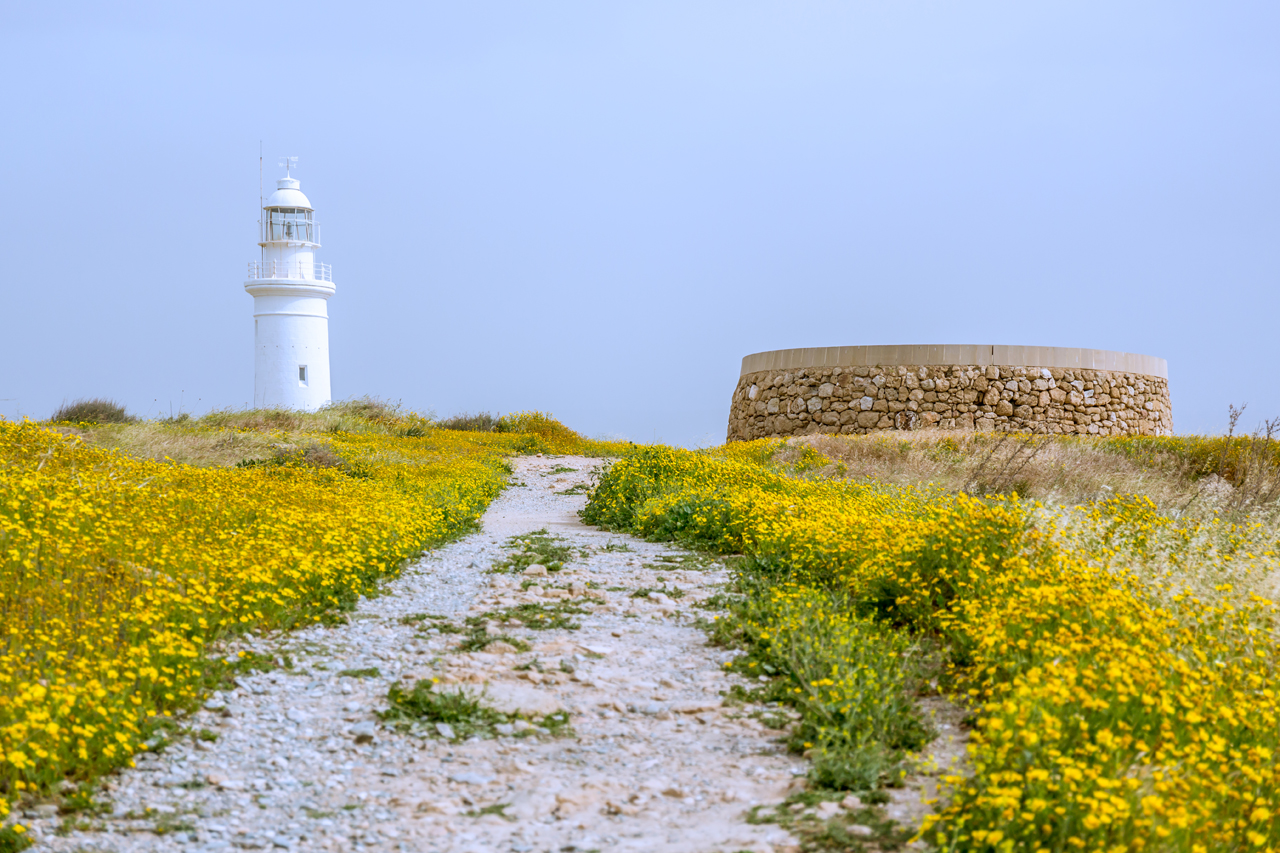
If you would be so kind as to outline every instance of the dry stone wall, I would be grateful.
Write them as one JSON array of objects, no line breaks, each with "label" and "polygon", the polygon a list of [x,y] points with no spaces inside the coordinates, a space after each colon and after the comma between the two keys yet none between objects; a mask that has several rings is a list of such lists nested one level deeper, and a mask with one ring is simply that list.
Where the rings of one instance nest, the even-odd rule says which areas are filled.
[{"label": "dry stone wall", "polygon": [[1130,434],[1163,435],[1173,431],[1167,379],[1146,374],[1092,369],[995,365],[929,365],[779,368],[743,374],[733,394],[728,429],[728,441],[817,433],[852,434],[930,427],[947,429],[1017,431],[1059,434],[1116,435]]}]

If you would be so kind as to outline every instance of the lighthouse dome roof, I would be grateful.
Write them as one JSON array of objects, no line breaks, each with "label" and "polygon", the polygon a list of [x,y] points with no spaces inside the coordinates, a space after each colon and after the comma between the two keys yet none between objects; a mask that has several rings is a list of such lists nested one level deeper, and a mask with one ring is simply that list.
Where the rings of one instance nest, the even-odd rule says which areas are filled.
[{"label": "lighthouse dome roof", "polygon": [[277,189],[273,192],[264,205],[264,208],[301,208],[309,210],[313,209],[309,199],[299,190],[300,182],[290,177],[277,180]]}]

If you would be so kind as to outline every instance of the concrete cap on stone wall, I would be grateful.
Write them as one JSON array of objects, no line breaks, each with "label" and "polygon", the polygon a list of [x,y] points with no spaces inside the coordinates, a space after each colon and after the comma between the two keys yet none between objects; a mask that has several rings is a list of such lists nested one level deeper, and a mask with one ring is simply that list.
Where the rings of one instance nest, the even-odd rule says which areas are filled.
[{"label": "concrete cap on stone wall", "polygon": [[828,368],[917,365],[939,365],[1013,366],[1095,370],[1146,375],[1168,379],[1167,360],[1139,354],[1081,348],[994,345],[884,345],[878,346],[818,347],[777,350],[756,353],[743,357],[741,375],[764,371],[822,367]]}]

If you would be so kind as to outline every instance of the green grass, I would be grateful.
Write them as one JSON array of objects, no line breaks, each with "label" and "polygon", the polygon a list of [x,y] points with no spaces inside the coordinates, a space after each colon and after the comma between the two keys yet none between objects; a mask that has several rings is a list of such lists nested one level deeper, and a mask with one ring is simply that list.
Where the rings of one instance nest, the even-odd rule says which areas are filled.
[{"label": "green grass", "polygon": [[520,536],[511,537],[504,547],[516,551],[504,560],[495,563],[489,571],[497,573],[507,572],[516,573],[522,572],[531,565],[540,564],[546,567],[549,573],[558,571],[575,556],[575,549],[565,543],[561,537],[551,535],[544,529]]},{"label": "green grass", "polygon": [[441,615],[428,613],[417,613],[404,616],[398,620],[399,624],[406,625],[413,625],[425,622],[449,621],[449,618]]},{"label": "green grass", "polygon": [[686,590],[676,587],[669,587],[664,584],[662,587],[644,587],[637,589],[631,593],[630,598],[646,598],[651,593],[655,592],[665,594],[672,599],[678,599],[683,598],[686,594]]},{"label": "green grass", "polygon": [[491,644],[497,642],[504,642],[510,645],[519,652],[527,652],[530,648],[529,644],[520,638],[504,634],[488,634],[482,626],[472,630],[454,649],[458,652],[466,652],[483,651]]},{"label": "green grass", "polygon": [[508,803],[495,803],[490,805],[464,812],[465,816],[478,818],[487,815],[496,815],[508,821],[515,821],[517,818],[504,813],[504,809],[511,805]]},{"label": "green grass", "polygon": [[[743,703],[774,702],[794,708],[800,718],[789,733],[788,748],[811,757],[810,781],[817,787],[835,790],[873,791],[886,784],[896,784],[905,772],[907,755],[928,743],[934,733],[917,708],[916,696],[938,664],[919,642],[868,620],[832,619],[832,615],[849,613],[849,605],[835,592],[804,591],[777,598],[772,593],[778,579],[765,567],[742,560],[735,591],[748,594],[724,601],[727,614],[704,623],[713,642],[746,651],[726,668],[752,679],[753,687],[731,689],[728,699]],[[841,704],[830,703],[821,683],[838,668],[843,674]]]},{"label": "green grass", "polygon": [[517,621],[527,628],[535,630],[550,630],[554,629],[575,630],[582,626],[570,617],[589,612],[578,605],[565,601],[557,601],[551,604],[535,603],[525,603],[495,611],[488,612],[479,617],[470,617],[468,622],[490,620],[501,622]]},{"label": "green grass", "polygon": [[343,669],[336,674],[341,677],[365,678],[374,677],[381,677],[380,670],[376,667],[369,667],[358,669]]},{"label": "green grass", "polygon": [[707,571],[723,568],[722,558],[710,554],[694,552],[686,555],[660,555],[654,558],[656,562],[642,564],[642,568],[658,571],[677,569],[691,571]]},{"label": "green grass", "polygon": [[[826,820],[805,810],[822,802],[841,799],[823,791],[806,791],[791,796],[781,803],[771,806],[758,804],[747,811],[746,822],[750,824],[775,824],[787,830],[798,839],[802,853],[866,853],[901,850],[913,836],[913,832],[884,817],[878,810],[867,805],[853,810],[842,810]],[[871,829],[871,835],[855,834],[849,827],[859,825]]]},{"label": "green grass", "polygon": [[[435,629],[442,634],[452,634],[465,633],[464,629],[456,625],[447,617],[434,614],[420,613],[404,616],[399,619],[400,624],[409,625],[417,625]],[[429,639],[429,635],[416,633],[415,638],[425,638]]]},{"label": "green grass", "polygon": [[483,705],[483,695],[476,695],[463,691],[436,691],[431,681],[419,680],[408,690],[394,684],[388,691],[389,710],[379,713],[379,718],[397,728],[417,727],[420,732],[431,733],[430,729],[424,729],[422,725],[442,723],[449,726],[460,741],[473,736],[488,738],[498,736],[497,726],[523,720],[533,726],[515,734],[518,738],[537,734],[548,734],[552,736],[568,736],[572,733],[567,712],[560,712],[539,718],[504,713]]}]

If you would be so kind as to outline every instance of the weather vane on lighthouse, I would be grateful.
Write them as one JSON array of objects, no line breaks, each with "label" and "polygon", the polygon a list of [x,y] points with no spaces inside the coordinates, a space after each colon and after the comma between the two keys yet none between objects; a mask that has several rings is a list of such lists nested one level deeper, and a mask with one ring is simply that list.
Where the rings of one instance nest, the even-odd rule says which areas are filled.
[{"label": "weather vane on lighthouse", "polygon": [[250,262],[246,291],[254,297],[255,339],[255,407],[315,410],[331,401],[327,301],[335,292],[329,265],[315,261],[315,250],[320,249],[319,232],[310,201],[300,190],[300,182],[290,176],[298,158],[284,156],[279,164],[287,171],[263,206],[259,237],[260,261]]}]

